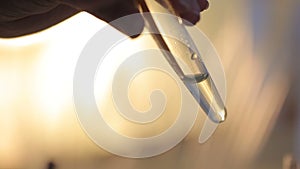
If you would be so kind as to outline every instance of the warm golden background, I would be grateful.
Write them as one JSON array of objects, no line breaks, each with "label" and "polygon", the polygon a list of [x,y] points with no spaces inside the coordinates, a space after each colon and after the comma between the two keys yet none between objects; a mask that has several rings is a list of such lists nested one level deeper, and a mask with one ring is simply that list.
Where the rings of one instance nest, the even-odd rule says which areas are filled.
[{"label": "warm golden background", "polygon": [[[220,56],[225,69],[227,84],[227,98],[226,103],[229,115],[227,121],[221,125],[213,136],[207,143],[201,145],[196,141],[205,117],[200,113],[195,126],[187,138],[172,150],[154,158],[138,160],[128,159],[110,155],[95,145],[85,134],[81,128],[77,119],[72,100],[72,81],[74,68],[79,54],[86,42],[104,23],[85,13],[81,13],[62,23],[50,29],[35,35],[14,39],[0,39],[0,168],[27,168],[36,169],[47,168],[48,162],[53,162],[56,168],[61,169],[77,168],[140,169],[156,168],[167,169],[277,169],[288,169],[289,162],[292,158],[300,160],[300,110],[298,104],[300,100],[300,76],[298,75],[300,62],[299,56],[300,52],[300,0],[288,0],[284,1],[276,0],[271,1],[251,0],[234,0],[232,1],[211,1],[209,10],[203,13],[201,22],[197,25],[209,38],[215,46]],[[126,130],[126,126],[122,126],[121,130]],[[160,131],[160,127],[154,129]]]}]

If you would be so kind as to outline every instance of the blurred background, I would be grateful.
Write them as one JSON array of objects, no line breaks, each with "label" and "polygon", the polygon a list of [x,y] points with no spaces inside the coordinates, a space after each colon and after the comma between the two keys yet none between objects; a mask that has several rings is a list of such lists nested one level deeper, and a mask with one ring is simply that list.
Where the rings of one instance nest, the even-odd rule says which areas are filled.
[{"label": "blurred background", "polygon": [[[29,36],[12,39],[0,39],[0,168],[58,168],[104,168],[113,169],[121,167],[125,169],[171,168],[182,169],[257,169],[295,169],[300,161],[300,76],[298,75],[300,62],[299,56],[300,52],[300,1],[296,0],[279,1],[240,0],[224,1],[215,0],[210,2],[210,8],[202,14],[201,22],[196,25],[205,33],[215,46],[225,70],[227,89],[226,103],[228,111],[228,120],[220,126],[210,140],[204,144],[198,144],[197,139],[205,117],[200,113],[192,131],[182,142],[173,149],[161,155],[152,158],[142,159],[129,159],[111,155],[100,148],[90,140],[81,128],[74,109],[72,91],[72,82],[75,65],[81,51],[90,37],[106,24],[86,13],[80,13],[62,23],[42,32]],[[127,50],[140,47],[143,43],[131,42],[137,45],[129,45]],[[126,130],[126,126],[122,126],[122,130]],[[165,126],[159,126],[155,130]]]}]

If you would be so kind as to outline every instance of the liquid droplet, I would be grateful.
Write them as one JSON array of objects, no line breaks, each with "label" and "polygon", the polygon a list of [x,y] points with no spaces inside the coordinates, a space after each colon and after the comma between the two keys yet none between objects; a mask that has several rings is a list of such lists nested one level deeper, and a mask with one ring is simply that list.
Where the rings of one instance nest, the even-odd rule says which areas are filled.
[{"label": "liquid droplet", "polygon": [[195,53],[193,53],[191,57],[192,60],[194,60],[198,58],[198,55]]},{"label": "liquid droplet", "polygon": [[220,118],[219,123],[221,123],[225,121],[227,117],[227,110],[225,107],[223,111],[219,113]]},{"label": "liquid droplet", "polygon": [[178,20],[179,24],[183,24],[183,22],[182,18],[178,17]]}]

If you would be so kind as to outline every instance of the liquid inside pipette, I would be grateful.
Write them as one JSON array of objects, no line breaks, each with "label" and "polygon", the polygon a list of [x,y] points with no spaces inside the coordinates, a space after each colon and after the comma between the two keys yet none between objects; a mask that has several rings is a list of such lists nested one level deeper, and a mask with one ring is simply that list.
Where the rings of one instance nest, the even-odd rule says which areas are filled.
[{"label": "liquid inside pipette", "polygon": [[227,115],[227,111],[221,98],[209,74],[198,74],[194,75],[190,75],[186,76],[187,77],[182,80],[198,103],[213,122],[218,123],[224,122],[226,119]]}]

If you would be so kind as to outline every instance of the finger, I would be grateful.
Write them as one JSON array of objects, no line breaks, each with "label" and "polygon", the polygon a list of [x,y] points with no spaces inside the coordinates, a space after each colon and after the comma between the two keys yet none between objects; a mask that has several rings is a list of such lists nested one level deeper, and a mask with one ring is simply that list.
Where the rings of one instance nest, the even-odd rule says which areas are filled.
[{"label": "finger", "polygon": [[200,22],[200,13],[196,14],[191,12],[184,12],[186,13],[181,13],[180,16],[183,20],[183,23],[188,26],[191,26],[195,25],[199,20]]},{"label": "finger", "polygon": [[207,9],[208,9],[209,5],[209,2],[206,0],[198,0],[198,3],[200,7],[201,11],[203,11]]},{"label": "finger", "polygon": [[[105,9],[102,8],[98,10],[96,9],[92,11],[88,11],[97,17],[107,22],[114,27],[125,34],[133,38],[137,37],[143,31],[144,25],[144,21],[142,15],[140,14],[136,4],[135,4],[133,0],[122,0],[110,7]],[[120,18],[124,16],[122,20],[115,20]],[[130,17],[124,17],[125,16],[128,16],[126,15],[131,15]]]},{"label": "finger", "polygon": [[30,34],[38,32],[50,27],[74,15],[79,12],[79,11],[66,5],[58,5],[57,7],[45,13],[33,15],[13,21],[9,22],[4,22],[0,23],[0,37],[5,38],[11,38]]},{"label": "finger", "polygon": [[201,9],[199,4],[198,1],[199,0],[173,0],[169,2],[171,2],[175,10],[181,18],[189,22],[185,22],[185,24],[189,25],[193,25],[197,23],[200,19],[200,13]]}]

